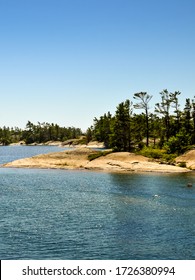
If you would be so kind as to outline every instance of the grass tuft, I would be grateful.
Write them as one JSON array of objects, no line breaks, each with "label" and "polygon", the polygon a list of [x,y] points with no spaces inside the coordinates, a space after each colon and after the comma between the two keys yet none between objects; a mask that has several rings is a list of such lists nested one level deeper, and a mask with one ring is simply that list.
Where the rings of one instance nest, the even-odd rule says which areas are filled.
[{"label": "grass tuft", "polygon": [[95,153],[88,155],[89,162],[90,161],[91,161],[98,158],[102,156],[105,156],[113,152],[109,150],[110,151],[99,151]]}]

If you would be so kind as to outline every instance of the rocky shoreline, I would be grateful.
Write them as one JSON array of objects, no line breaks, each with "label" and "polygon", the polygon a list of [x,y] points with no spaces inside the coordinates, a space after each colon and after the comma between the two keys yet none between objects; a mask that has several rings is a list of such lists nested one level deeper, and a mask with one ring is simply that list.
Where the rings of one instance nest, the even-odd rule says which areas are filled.
[{"label": "rocky shoreline", "polygon": [[178,173],[190,172],[189,169],[171,165],[166,164],[162,164],[155,162],[148,158],[143,156],[132,153],[126,152],[119,152],[106,154],[92,160],[90,160],[90,155],[94,155],[98,153],[90,148],[83,147],[79,147],[72,150],[68,150],[46,154],[39,155],[14,161],[3,165],[3,167],[30,168],[40,168],[63,169],[75,169],[96,170],[108,172],[149,172],[172,173]]},{"label": "rocky shoreline", "polygon": [[43,143],[37,143],[35,142],[31,144],[26,144],[24,143],[26,142],[22,141],[15,143],[10,144],[9,146],[53,146],[68,147],[72,147],[76,148],[80,147],[95,148],[105,148],[104,144],[102,142],[92,141],[86,144],[77,144],[76,140],[74,139],[72,140],[63,142],[59,141],[50,141]]}]

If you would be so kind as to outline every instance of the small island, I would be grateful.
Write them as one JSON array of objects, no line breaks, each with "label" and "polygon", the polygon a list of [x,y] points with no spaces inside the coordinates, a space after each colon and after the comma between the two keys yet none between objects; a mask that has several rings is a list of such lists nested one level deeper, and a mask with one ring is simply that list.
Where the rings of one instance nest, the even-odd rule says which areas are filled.
[{"label": "small island", "polygon": [[189,172],[189,169],[171,165],[165,164],[160,163],[144,156],[133,153],[127,152],[120,152],[102,151],[102,152],[93,150],[90,148],[81,147],[75,149],[52,153],[39,155],[28,158],[18,160],[2,165],[5,167],[30,168],[40,168],[63,169],[78,169],[102,171],[111,172],[155,172],[165,173],[182,172]]},{"label": "small island", "polygon": [[[195,100],[186,98],[186,103],[184,109],[180,110],[179,98],[181,91],[170,92],[166,89],[160,92],[161,102],[155,104],[154,112],[150,114],[150,101],[153,96],[145,92],[134,93],[135,104],[128,99],[117,106],[115,114],[112,116],[110,112],[106,113],[98,118],[94,118],[93,125],[84,132],[79,128],[71,127],[61,127],[56,124],[42,123],[34,124],[28,121],[24,130],[18,128],[10,129],[5,127],[0,130],[0,143],[3,145],[14,145],[14,142],[21,145],[59,145],[63,147],[73,147],[73,150],[67,150],[60,152],[35,156],[31,158],[17,160],[11,163],[4,164],[4,167],[50,168],[100,170],[112,172],[187,172],[195,169],[195,153],[194,149],[195,141]],[[141,114],[134,113],[134,109],[142,110]],[[104,151],[98,151],[93,149],[96,148],[104,148]]]}]

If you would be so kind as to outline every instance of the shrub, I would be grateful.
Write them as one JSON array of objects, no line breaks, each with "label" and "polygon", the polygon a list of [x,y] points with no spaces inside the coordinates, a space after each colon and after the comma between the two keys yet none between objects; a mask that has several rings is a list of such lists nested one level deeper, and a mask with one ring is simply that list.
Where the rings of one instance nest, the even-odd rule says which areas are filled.
[{"label": "shrub", "polygon": [[179,167],[186,168],[186,162],[180,162],[178,165]]},{"label": "shrub", "polygon": [[161,159],[165,153],[165,150],[163,150],[155,148],[148,147],[144,147],[141,151],[137,152],[140,154],[147,157],[157,159]]},{"label": "shrub", "polygon": [[140,154],[144,156],[158,160],[159,160],[160,163],[165,164],[175,164],[175,161],[174,161],[177,156],[178,155],[174,153],[169,155],[165,149],[161,149],[149,147],[145,147],[140,151],[137,153]]},{"label": "shrub", "polygon": [[167,153],[163,154],[162,159],[164,161],[167,163],[171,164],[175,164],[175,159],[177,156],[177,154],[165,154]]},{"label": "shrub", "polygon": [[181,132],[180,132],[174,136],[170,137],[168,141],[165,143],[164,147],[167,151],[167,153],[171,154],[175,153],[180,154],[185,152],[188,147],[190,143],[190,136]]}]

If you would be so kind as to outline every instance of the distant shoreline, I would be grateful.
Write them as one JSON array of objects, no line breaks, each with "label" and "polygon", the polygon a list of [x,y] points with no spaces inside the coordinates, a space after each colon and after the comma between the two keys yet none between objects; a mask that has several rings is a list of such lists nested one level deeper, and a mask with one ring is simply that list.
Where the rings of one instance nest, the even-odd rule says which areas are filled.
[{"label": "distant shoreline", "polygon": [[[35,143],[37,142],[30,144],[24,144],[26,143],[22,141],[17,143],[12,143],[7,146],[53,146],[68,147],[72,147],[77,148],[81,147],[96,148],[104,149],[105,147],[103,143],[95,141],[92,141],[87,144],[63,144],[66,142],[56,141],[49,141],[45,143]],[[2,144],[1,146],[3,146]]]}]

